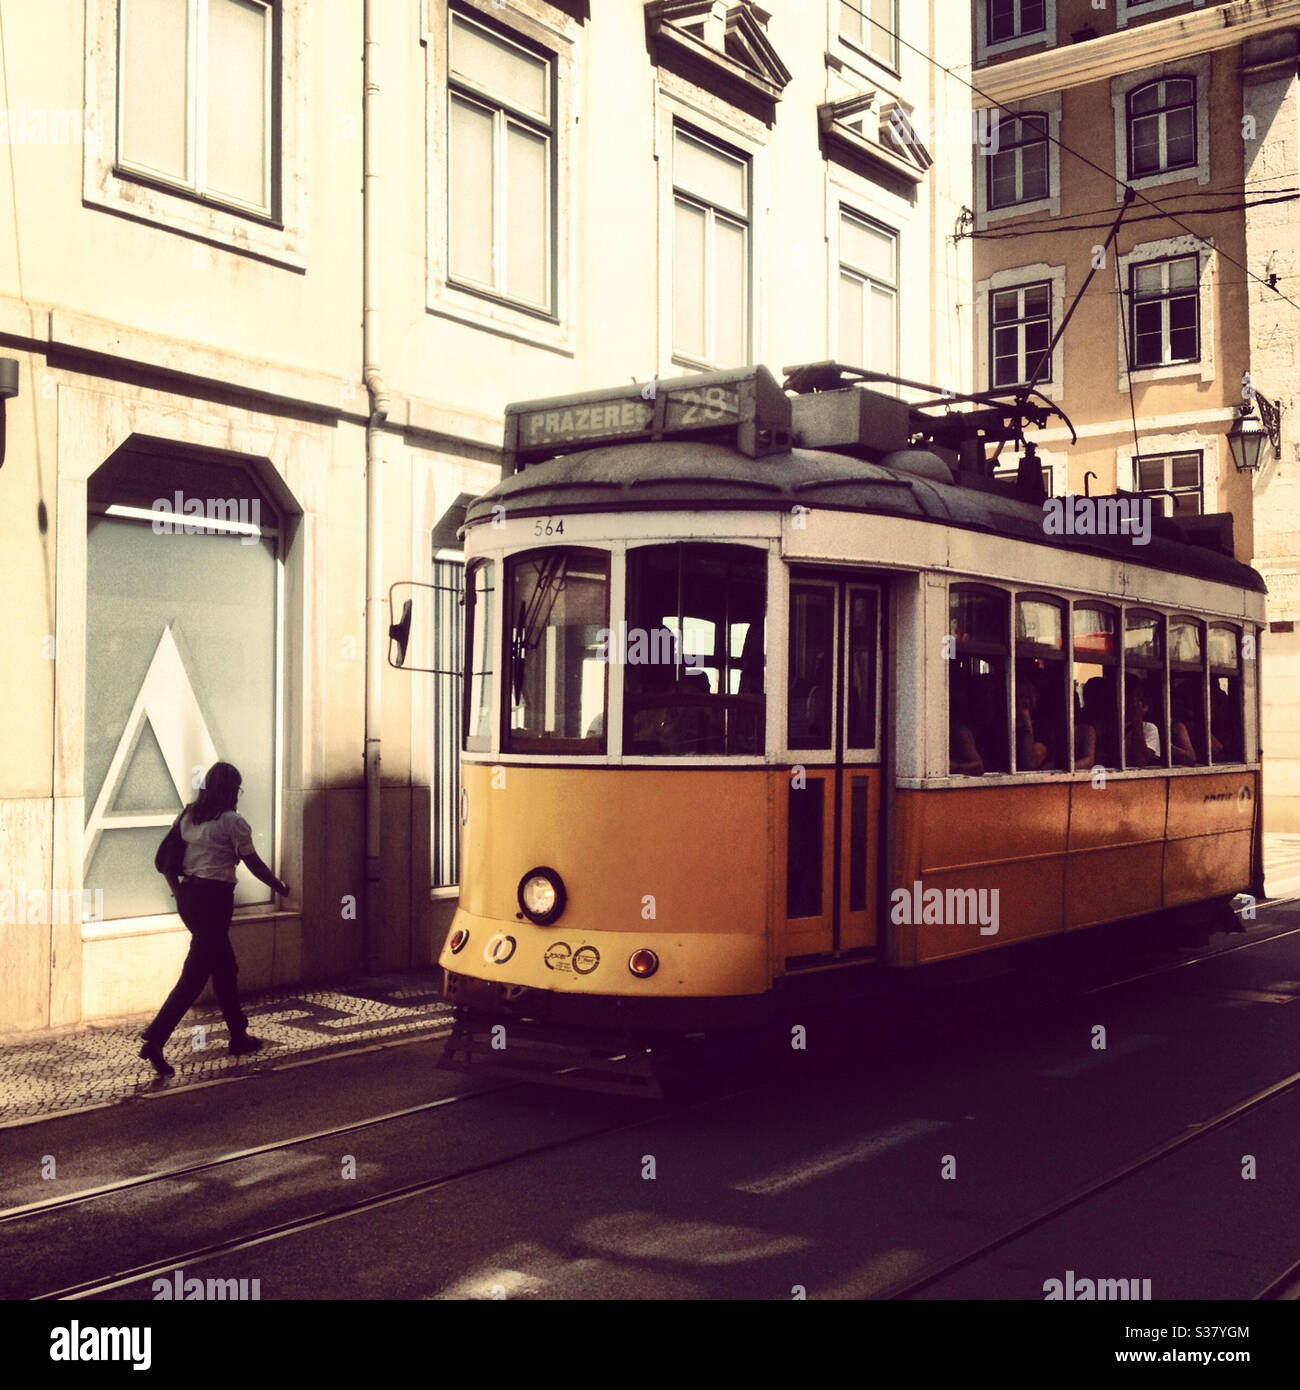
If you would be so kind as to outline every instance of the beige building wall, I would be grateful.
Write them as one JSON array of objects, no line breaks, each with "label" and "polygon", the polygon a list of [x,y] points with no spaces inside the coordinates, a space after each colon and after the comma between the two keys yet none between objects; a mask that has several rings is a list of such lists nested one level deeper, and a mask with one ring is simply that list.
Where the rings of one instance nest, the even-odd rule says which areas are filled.
[{"label": "beige building wall", "polygon": [[[8,453],[0,478],[3,511],[0,743],[0,1030],[27,1030],[153,1009],[171,984],[189,939],[173,912],[128,913],[109,900],[86,921],[51,906],[86,889],[88,724],[107,674],[88,661],[88,513],[109,462],[139,449],[177,469],[240,466],[280,512],[274,823],[256,826],[265,857],[293,889],[287,903],[238,908],[233,936],[245,989],[323,978],[363,964],[395,969],[432,960],[456,890],[430,890],[430,830],[434,783],[433,677],[382,668],[381,908],[367,938],[364,919],[368,394],[363,379],[364,6],[279,1],[278,217],[259,217],[122,172],[117,156],[118,0],[0,1],[6,87],[0,95],[0,355],[19,361],[20,395],[7,403]],[[749,359],[773,367],[837,356],[838,214],[844,205],[898,233],[899,372],[969,385],[970,247],[951,236],[970,191],[969,142],[944,133],[916,152],[880,145],[882,124],[895,103],[923,118],[969,99],[905,46],[895,69],[841,36],[839,4],[712,6],[706,37],[722,59],[682,59],[683,45],[658,39],[640,1],[460,0],[457,10],[551,55],[558,71],[554,224],[558,312],[539,318],[448,282],[447,5],[443,0],[387,0],[372,6],[371,192],[377,237],[371,347],[390,399],[379,435],[379,593],[397,581],[433,582],[432,531],[459,499],[495,483],[506,403],[687,371],[672,361],[672,130],[678,120],[744,153],[752,169]],[[950,65],[970,60],[967,36],[935,23],[933,7],[902,6],[902,37]],[[779,101],[716,75],[757,55]],[[827,138],[818,111],[832,104],[856,129]],[[751,39],[738,60],[717,43],[739,21]],[[43,896],[46,920],[18,905],[18,890]]]}]

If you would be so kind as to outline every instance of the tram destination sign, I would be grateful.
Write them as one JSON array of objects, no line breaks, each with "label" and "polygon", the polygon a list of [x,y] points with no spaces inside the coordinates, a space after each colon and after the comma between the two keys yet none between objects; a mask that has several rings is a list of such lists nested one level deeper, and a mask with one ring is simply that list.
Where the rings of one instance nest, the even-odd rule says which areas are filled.
[{"label": "tram destination sign", "polygon": [[512,404],[506,411],[505,449],[507,474],[560,454],[606,444],[692,437],[727,443],[754,457],[790,447],[791,409],[789,401],[769,372],[760,366],[733,371],[695,375],[569,396]]}]

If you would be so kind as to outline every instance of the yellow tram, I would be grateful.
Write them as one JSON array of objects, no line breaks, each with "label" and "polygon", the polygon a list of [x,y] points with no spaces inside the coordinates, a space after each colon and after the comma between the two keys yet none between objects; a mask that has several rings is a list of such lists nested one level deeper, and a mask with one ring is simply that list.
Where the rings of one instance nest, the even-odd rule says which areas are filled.
[{"label": "yellow tram", "polygon": [[1017,480],[994,479],[986,448],[1045,418],[1032,404],[969,397],[977,409],[911,406],[832,363],[794,370],[784,389],[761,367],[510,406],[503,481],[467,509],[461,903],[440,956],[446,996],[477,1020],[518,1018],[643,1034],[717,1028],[765,1016],[774,1002],[836,974],[847,989],[882,968],[927,966],[1126,919],[1228,920],[1232,895],[1261,887],[1257,653],[1265,585],[1252,569],[1158,516],[1147,534],[1053,534],[1032,449]]}]

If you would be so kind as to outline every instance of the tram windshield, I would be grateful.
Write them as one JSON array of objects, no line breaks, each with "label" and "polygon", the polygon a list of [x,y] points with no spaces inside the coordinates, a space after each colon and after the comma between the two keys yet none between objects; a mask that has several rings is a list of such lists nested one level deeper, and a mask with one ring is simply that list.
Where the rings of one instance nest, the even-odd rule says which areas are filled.
[{"label": "tram windshield", "polygon": [[624,749],[633,755],[761,755],[764,744],[764,629],[767,557],[764,551],[736,545],[675,543],[634,549],[627,554],[628,604],[621,659],[625,665]]},{"label": "tram windshield", "polygon": [[603,642],[608,628],[609,554],[574,548],[556,548],[515,555],[507,563],[506,612],[511,623],[506,748],[515,752],[597,753],[605,749],[605,716],[608,670]]}]

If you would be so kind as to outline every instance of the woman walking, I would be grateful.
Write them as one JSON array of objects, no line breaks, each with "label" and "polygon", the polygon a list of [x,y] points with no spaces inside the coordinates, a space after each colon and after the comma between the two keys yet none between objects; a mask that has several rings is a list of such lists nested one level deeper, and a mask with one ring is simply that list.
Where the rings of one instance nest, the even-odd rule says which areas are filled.
[{"label": "woman walking", "polygon": [[179,822],[185,850],[181,877],[167,876],[180,916],[193,938],[179,979],[156,1016],[143,1033],[139,1056],[149,1062],[161,1076],[175,1074],[162,1052],[172,1032],[204,988],[209,976],[229,1031],[229,1051],[237,1056],[258,1051],[263,1042],[247,1033],[248,1020],[239,1006],[236,959],[229,938],[238,863],[242,861],[254,876],[284,897],[290,889],[270,871],[255,851],[250,826],[235,810],[243,778],[230,763],[217,762],[209,769],[197,799],[184,809]]}]

